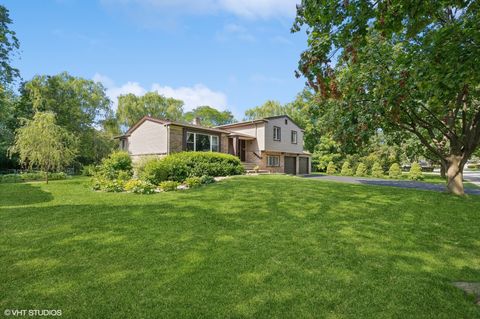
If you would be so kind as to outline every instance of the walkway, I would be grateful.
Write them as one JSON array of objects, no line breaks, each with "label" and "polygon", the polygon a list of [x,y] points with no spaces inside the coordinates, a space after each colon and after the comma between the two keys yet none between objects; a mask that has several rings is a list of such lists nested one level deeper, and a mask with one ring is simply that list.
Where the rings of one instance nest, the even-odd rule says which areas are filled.
[{"label": "walkway", "polygon": [[[400,180],[380,179],[364,177],[340,176],[325,175],[315,174],[307,175],[303,176],[306,178],[340,182],[358,184],[363,184],[381,186],[399,187],[403,188],[416,189],[444,192],[446,191],[445,185],[439,184],[434,184],[422,182],[414,181]],[[465,193],[467,194],[480,195],[480,189],[465,188]],[[480,183],[480,175],[478,180]]]}]

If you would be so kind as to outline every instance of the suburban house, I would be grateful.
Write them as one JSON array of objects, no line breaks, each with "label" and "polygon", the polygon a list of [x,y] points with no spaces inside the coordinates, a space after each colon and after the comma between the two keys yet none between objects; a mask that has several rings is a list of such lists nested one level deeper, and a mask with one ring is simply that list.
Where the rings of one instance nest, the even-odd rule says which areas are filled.
[{"label": "suburban house", "polygon": [[300,174],[309,174],[311,170],[311,154],[303,150],[303,131],[289,116],[281,115],[254,120],[229,124],[212,128],[201,126],[197,118],[192,124],[147,117],[143,118],[133,126],[123,135],[118,137],[121,149],[129,152],[134,161],[145,156],[164,156],[172,153],[184,151],[210,151],[226,153],[238,156],[248,171],[257,166],[260,170],[275,173]]}]

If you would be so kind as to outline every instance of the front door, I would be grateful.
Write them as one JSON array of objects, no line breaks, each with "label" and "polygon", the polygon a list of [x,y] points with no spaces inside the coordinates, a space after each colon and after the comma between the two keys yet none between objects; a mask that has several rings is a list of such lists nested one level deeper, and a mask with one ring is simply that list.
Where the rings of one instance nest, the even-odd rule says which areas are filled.
[{"label": "front door", "polygon": [[245,162],[246,158],[246,141],[244,140],[239,140],[240,148],[239,146],[240,154],[240,160],[243,162]]}]

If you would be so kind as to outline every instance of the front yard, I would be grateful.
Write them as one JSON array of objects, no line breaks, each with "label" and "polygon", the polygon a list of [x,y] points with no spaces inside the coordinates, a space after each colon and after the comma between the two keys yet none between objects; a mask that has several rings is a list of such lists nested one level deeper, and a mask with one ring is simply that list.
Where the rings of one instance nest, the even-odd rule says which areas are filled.
[{"label": "front yard", "polygon": [[358,318],[480,318],[480,307],[474,305],[473,299],[451,285],[453,281],[480,281],[480,195],[461,198],[435,192],[323,182],[285,176],[242,177],[190,190],[149,195],[92,192],[88,186],[88,179],[81,178],[43,183],[0,184],[0,310],[7,309],[61,309],[64,318],[177,318],[186,317],[223,318],[227,317]]}]

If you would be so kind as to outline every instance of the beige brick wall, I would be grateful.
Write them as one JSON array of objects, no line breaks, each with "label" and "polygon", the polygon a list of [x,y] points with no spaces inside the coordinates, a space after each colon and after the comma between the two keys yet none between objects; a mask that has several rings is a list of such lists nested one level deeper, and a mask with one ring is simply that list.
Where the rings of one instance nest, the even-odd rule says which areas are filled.
[{"label": "beige brick wall", "polygon": [[226,134],[222,134],[220,138],[220,152],[224,153],[228,153],[228,138]]},{"label": "beige brick wall", "polygon": [[183,128],[179,126],[170,125],[169,128],[169,133],[170,137],[169,141],[170,145],[169,146],[169,151],[170,153],[174,153],[183,151]]},{"label": "beige brick wall", "polygon": [[[284,173],[284,157],[285,156],[280,153],[268,152],[262,152],[261,157],[263,158],[260,160],[260,164],[259,166],[261,170],[267,170],[271,172],[272,173]],[[269,156],[270,155],[275,156],[279,156],[280,158],[280,166],[273,167],[271,166],[267,166],[267,156]]]}]

